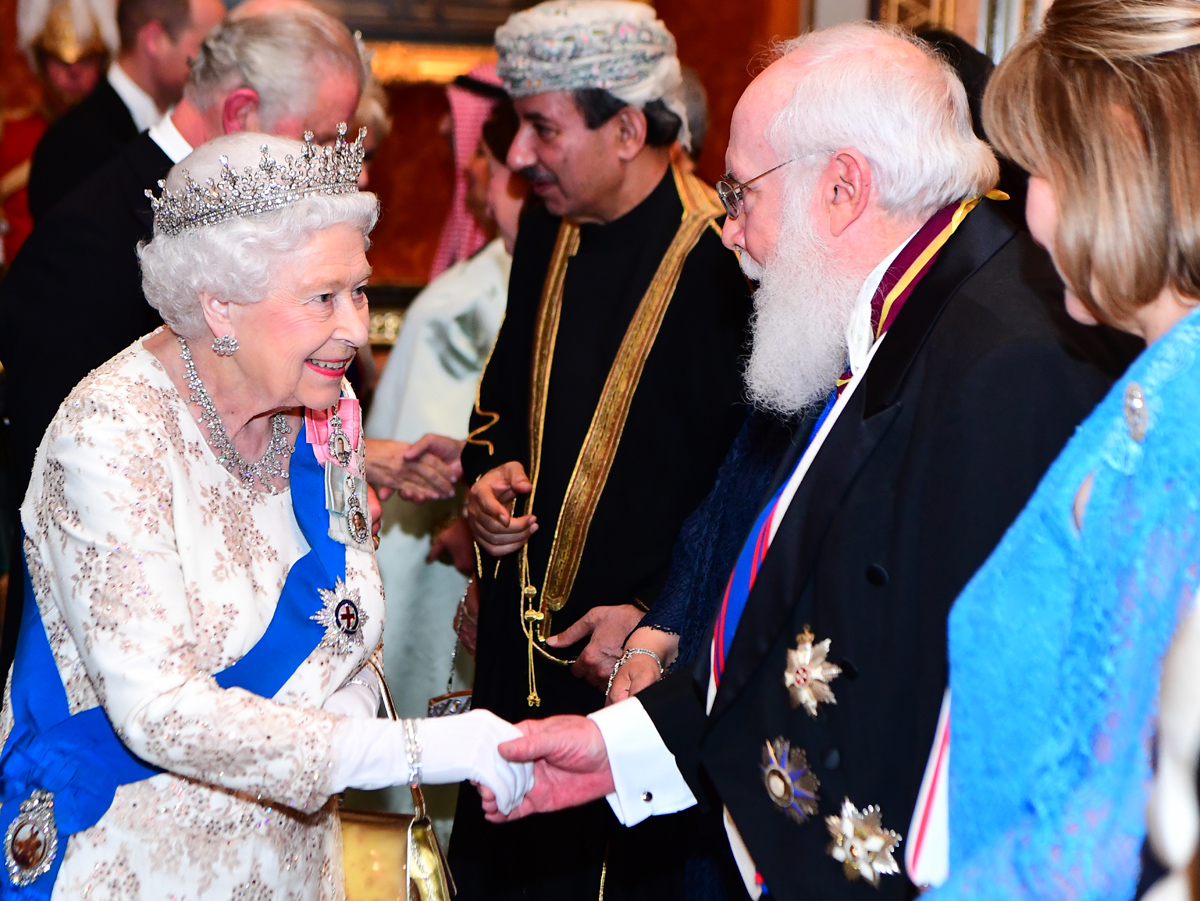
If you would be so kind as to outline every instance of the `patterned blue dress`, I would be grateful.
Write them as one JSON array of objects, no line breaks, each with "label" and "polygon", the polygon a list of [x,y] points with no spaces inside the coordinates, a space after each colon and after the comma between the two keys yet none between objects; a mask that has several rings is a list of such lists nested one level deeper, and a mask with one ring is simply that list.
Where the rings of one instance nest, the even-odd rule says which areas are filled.
[{"label": "patterned blue dress", "polygon": [[[1200,573],[1200,314],[1195,311],[1144,352],[1072,438],[1004,538],[958,599],[948,622],[952,713],[950,772],[950,879],[926,898],[990,898],[1121,899],[1135,896],[1144,833],[1161,661],[1177,623],[1194,602]],[[1095,478],[1081,530],[1076,528],[1071,506],[1088,474]]]}]

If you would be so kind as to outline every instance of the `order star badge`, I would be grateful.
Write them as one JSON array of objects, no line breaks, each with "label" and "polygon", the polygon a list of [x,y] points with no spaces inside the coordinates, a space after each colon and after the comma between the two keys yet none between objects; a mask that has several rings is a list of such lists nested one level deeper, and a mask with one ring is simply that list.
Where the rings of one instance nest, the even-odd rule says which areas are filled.
[{"label": "order star badge", "polygon": [[309,618],[324,626],[327,632],[319,645],[345,656],[363,644],[362,627],[369,619],[368,615],[360,609],[360,594],[358,589],[350,590],[339,576],[333,590],[318,589],[324,606]]},{"label": "order star badge", "polygon": [[832,857],[843,865],[846,876],[852,881],[862,878],[873,886],[878,886],[880,876],[899,873],[899,868],[893,853],[903,839],[898,834],[882,827],[880,809],[876,806],[869,806],[860,811],[846,798],[840,816],[830,816],[826,818],[827,827],[833,839],[827,850]]},{"label": "order star badge", "polygon": [[807,628],[797,636],[797,648],[787,651],[787,666],[782,680],[788,689],[792,708],[803,706],[810,716],[816,717],[819,703],[837,703],[829,683],[841,674],[841,668],[826,659],[830,645],[829,638],[814,644],[814,636]]},{"label": "order star badge", "polygon": [[765,743],[760,769],[764,784],[771,799],[782,812],[797,823],[802,824],[818,811],[818,795],[819,781],[808,767],[805,750],[798,748],[791,748],[789,740],[779,737]]}]

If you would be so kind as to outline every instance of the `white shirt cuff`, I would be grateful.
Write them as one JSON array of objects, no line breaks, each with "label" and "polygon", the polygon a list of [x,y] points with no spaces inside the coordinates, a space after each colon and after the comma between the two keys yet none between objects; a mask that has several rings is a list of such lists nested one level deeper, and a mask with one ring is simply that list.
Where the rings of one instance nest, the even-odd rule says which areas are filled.
[{"label": "white shirt cuff", "polygon": [[675,758],[662,741],[651,719],[637,699],[633,698],[602,709],[588,716],[600,729],[606,748],[615,788],[606,798],[619,821],[626,826],[634,826],[650,816],[669,814],[694,806],[697,802],[675,763]]}]

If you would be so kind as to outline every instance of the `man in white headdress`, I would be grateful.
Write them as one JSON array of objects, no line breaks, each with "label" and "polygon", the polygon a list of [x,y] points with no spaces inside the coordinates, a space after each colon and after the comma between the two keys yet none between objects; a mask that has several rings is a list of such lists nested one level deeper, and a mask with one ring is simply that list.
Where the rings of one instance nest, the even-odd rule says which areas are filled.
[{"label": "man in white headdress", "polygon": [[[463,464],[470,490],[467,516],[477,543],[480,599],[474,704],[512,720],[598,710],[626,636],[664,585],[678,527],[710,488],[721,460],[744,418],[738,360],[744,349],[750,294],[733,255],[722,249],[716,224],[723,210],[712,191],[671,164],[672,145],[690,143],[674,39],[649,5],[623,0],[552,0],[513,15],[497,32],[498,70],[521,121],[508,156],[508,167],[524,174],[542,203],[526,212],[514,251],[506,317],[481,385]],[[652,834],[620,829],[604,804],[502,828],[485,824],[473,790],[461,792],[450,859],[462,898],[587,898],[680,893],[660,864],[670,828],[651,823]]]}]

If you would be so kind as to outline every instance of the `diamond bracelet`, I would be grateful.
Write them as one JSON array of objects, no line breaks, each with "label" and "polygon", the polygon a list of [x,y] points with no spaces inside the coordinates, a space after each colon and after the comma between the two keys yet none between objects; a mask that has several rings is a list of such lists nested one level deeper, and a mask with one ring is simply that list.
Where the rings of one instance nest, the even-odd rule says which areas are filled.
[{"label": "diamond bracelet", "polygon": [[421,780],[421,746],[417,735],[416,720],[407,718],[403,720],[405,735],[405,746],[407,762],[409,770],[409,785],[415,787],[419,785]]},{"label": "diamond bracelet", "polygon": [[656,653],[649,649],[638,647],[626,648],[624,655],[615,663],[609,678],[605,694],[610,694],[616,676],[621,667],[635,655],[643,655],[652,658],[655,662],[658,668],[660,677],[664,674],[665,668],[661,657]]}]

